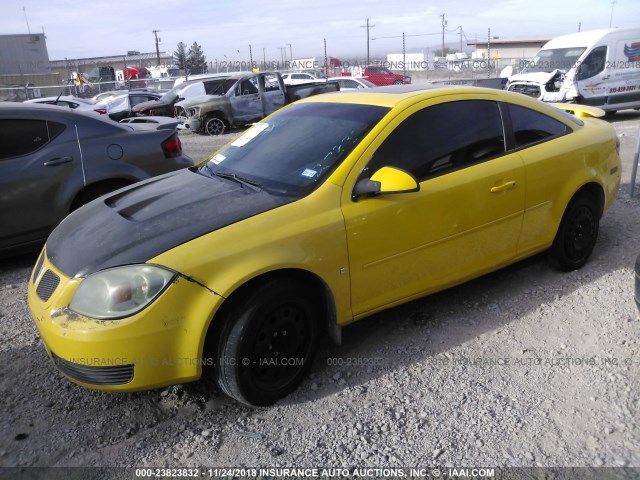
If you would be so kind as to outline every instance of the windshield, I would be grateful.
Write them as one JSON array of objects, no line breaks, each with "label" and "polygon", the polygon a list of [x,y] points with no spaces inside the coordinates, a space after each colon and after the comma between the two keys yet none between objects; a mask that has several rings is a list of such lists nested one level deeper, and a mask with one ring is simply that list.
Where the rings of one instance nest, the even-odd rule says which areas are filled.
[{"label": "windshield", "polygon": [[521,73],[527,73],[544,72],[549,73],[557,69],[567,73],[572,67],[576,66],[577,61],[587,48],[585,47],[573,47],[569,48],[549,49],[539,51],[536,55],[525,67]]},{"label": "windshield", "polygon": [[259,185],[270,193],[282,195],[303,196],[313,190],[352,150],[387,112],[389,108],[367,105],[332,103],[304,103],[294,105],[271,116],[267,122],[258,123],[210,159],[200,170],[202,174],[210,176],[218,174],[234,174]]}]

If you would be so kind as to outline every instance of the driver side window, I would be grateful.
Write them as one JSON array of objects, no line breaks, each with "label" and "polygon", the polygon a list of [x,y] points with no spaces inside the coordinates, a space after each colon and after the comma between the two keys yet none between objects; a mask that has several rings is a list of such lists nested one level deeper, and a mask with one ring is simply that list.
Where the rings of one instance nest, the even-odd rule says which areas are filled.
[{"label": "driver side window", "polygon": [[394,130],[378,149],[363,172],[361,178],[368,178],[383,166],[392,166],[410,172],[419,182],[497,157],[505,153],[505,146],[502,122],[498,106],[494,101],[470,100],[445,103],[425,108],[411,115]]},{"label": "driver side window", "polygon": [[578,72],[578,80],[581,80],[593,77],[604,70],[606,63],[607,46],[602,46],[596,48],[588,55],[580,66]]}]

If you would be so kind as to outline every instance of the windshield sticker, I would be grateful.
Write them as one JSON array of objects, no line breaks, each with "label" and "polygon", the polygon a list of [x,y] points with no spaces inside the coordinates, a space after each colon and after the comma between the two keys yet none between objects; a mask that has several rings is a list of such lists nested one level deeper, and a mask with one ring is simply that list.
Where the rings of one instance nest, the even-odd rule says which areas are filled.
[{"label": "windshield sticker", "polygon": [[241,147],[245,145],[257,136],[263,131],[269,127],[268,123],[254,123],[252,128],[251,128],[246,132],[235,140],[230,146]]},{"label": "windshield sticker", "polygon": [[317,171],[309,169],[305,169],[302,173],[301,175],[305,177],[312,178],[317,174]]},{"label": "windshield sticker", "polygon": [[223,155],[221,154],[217,154],[211,158],[210,161],[216,165],[220,164],[220,163],[226,159],[227,158]]}]

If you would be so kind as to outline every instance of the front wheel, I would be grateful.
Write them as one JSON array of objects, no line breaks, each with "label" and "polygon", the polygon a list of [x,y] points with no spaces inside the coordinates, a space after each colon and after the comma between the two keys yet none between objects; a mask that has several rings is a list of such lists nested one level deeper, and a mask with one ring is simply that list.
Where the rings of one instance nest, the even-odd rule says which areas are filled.
[{"label": "front wheel", "polygon": [[205,132],[209,135],[215,136],[223,134],[225,130],[226,126],[223,120],[217,117],[210,117],[205,123]]},{"label": "front wheel", "polygon": [[591,195],[583,193],[573,199],[568,206],[564,214],[559,228],[549,253],[549,258],[552,265],[562,271],[571,271],[582,267],[588,259],[596,243],[599,227],[599,216],[595,201]]},{"label": "front wheel", "polygon": [[311,365],[317,346],[321,305],[305,285],[289,279],[280,278],[267,281],[245,296],[231,309],[227,327],[223,329],[218,350],[218,384],[225,393],[240,402],[250,406],[268,406],[290,393],[300,384]]},{"label": "front wheel", "polygon": [[399,80],[397,80],[392,84],[397,85],[402,85],[403,83],[403,81]]}]

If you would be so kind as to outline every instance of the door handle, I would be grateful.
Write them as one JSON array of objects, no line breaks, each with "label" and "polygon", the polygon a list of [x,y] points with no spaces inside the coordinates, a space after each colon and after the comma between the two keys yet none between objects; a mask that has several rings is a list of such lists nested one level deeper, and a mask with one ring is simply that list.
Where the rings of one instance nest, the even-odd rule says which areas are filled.
[{"label": "door handle", "polygon": [[67,156],[65,157],[59,157],[51,160],[44,163],[44,166],[55,166],[73,161],[73,157]]},{"label": "door handle", "polygon": [[493,187],[490,190],[491,193],[499,193],[510,189],[515,187],[517,182],[513,181],[509,181],[501,185]]},{"label": "door handle", "polygon": [[608,75],[603,77],[602,76],[602,80],[606,80],[610,78],[610,76]]}]

